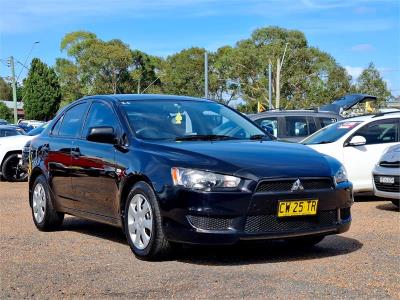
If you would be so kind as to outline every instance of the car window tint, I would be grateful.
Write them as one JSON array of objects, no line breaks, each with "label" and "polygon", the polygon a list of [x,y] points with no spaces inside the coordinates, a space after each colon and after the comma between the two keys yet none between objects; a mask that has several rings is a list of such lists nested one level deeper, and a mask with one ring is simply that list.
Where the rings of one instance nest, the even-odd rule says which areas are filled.
[{"label": "car window tint", "polygon": [[51,132],[52,135],[58,135],[59,129],[62,123],[63,119],[64,116],[61,116],[57,121],[55,125],[54,124]]},{"label": "car window tint", "polygon": [[118,121],[117,117],[111,107],[105,103],[101,102],[94,102],[91,107],[84,127],[83,134],[84,138],[88,135],[90,128],[97,127],[111,127],[117,130],[118,126]]},{"label": "car window tint", "polygon": [[308,136],[308,126],[307,121],[305,117],[287,116],[286,118],[285,116],[286,129],[285,136],[290,137],[295,137]]},{"label": "car window tint", "polygon": [[262,118],[254,121],[256,123],[265,130],[272,134],[276,137],[278,136],[278,122],[277,117],[270,117],[266,118]]},{"label": "car window tint", "polygon": [[325,127],[331,124],[336,122],[338,120],[335,118],[325,118],[327,117],[323,118],[321,117],[320,119],[319,117],[321,128]]},{"label": "car window tint", "polygon": [[59,135],[61,136],[74,137],[78,136],[81,130],[83,120],[83,116],[85,113],[87,105],[87,103],[80,103],[67,111],[64,116],[63,119],[61,126],[59,130]]},{"label": "car window tint", "polygon": [[398,141],[398,134],[399,136],[398,127],[399,119],[388,119],[369,123],[356,132],[353,136],[358,135],[363,136],[366,140],[366,144],[371,144],[392,143]]},{"label": "car window tint", "polygon": [[309,130],[308,134],[311,134],[317,131],[317,129],[314,118],[313,117],[309,117],[308,120],[308,132]]}]

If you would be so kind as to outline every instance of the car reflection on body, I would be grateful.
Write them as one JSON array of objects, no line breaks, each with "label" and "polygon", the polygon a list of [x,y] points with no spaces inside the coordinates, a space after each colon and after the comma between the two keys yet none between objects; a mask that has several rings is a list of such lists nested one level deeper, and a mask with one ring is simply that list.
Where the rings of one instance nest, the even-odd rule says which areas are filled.
[{"label": "car reflection on body", "polygon": [[286,239],[295,245],[315,245],[327,235],[348,231],[351,222],[352,186],[340,161],[321,154],[303,145],[277,142],[248,119],[227,106],[209,100],[187,97],[152,95],[101,95],[81,99],[64,108],[41,134],[30,143],[30,155],[29,202],[32,208],[33,221],[39,230],[51,230],[61,226],[65,213],[121,227],[134,254],[141,259],[156,259],[164,256],[180,243],[200,244],[233,244],[241,240],[270,239]]}]

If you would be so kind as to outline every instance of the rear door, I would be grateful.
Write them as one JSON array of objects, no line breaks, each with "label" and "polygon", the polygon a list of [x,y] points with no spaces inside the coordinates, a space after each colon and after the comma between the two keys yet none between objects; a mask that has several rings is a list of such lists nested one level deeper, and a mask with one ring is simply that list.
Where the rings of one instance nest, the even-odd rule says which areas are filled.
[{"label": "rear door", "polygon": [[[372,190],[372,179],[371,175],[373,167],[377,163],[383,152],[386,148],[399,142],[399,118],[394,118],[390,119],[378,120],[369,123],[362,127],[346,140],[343,150],[344,158],[344,162],[350,179],[358,191],[368,191]],[[366,140],[366,144],[361,146],[350,146],[345,144],[355,135],[363,136]]]},{"label": "rear door", "polygon": [[116,114],[111,104],[98,100],[94,100],[91,105],[80,138],[73,141],[72,154],[72,161],[73,171],[72,184],[76,193],[76,197],[80,200],[77,204],[77,209],[99,215],[109,217],[117,217],[118,205],[116,200],[118,192],[117,183],[117,178],[115,166],[115,154],[116,150],[114,145],[89,141],[86,139],[91,127],[113,127],[118,136],[120,130],[120,125]]},{"label": "rear door", "polygon": [[81,102],[72,107],[60,117],[51,130],[50,135],[48,140],[48,144],[44,145],[40,151],[45,151],[48,153],[45,162],[50,173],[52,189],[56,198],[58,204],[64,207],[71,208],[75,208],[75,202],[80,200],[77,199],[71,184],[72,169],[71,158],[71,149],[73,140],[79,133],[81,129],[83,121],[82,116],[86,115],[87,103],[85,102]]}]

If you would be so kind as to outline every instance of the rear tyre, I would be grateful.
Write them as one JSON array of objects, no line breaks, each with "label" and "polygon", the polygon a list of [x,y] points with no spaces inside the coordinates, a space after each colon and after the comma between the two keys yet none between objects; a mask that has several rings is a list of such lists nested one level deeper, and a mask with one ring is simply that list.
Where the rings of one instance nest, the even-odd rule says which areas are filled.
[{"label": "rear tyre", "polygon": [[300,237],[286,240],[289,244],[289,245],[301,248],[311,247],[317,244],[323,240],[325,236],[308,236],[304,237]]},{"label": "rear tyre", "polygon": [[154,192],[150,186],[144,182],[137,182],[132,188],[127,199],[124,212],[124,227],[127,240],[131,249],[137,258],[144,260],[157,260],[166,258],[171,254],[172,246],[170,242],[165,237],[162,230],[160,209]]},{"label": "rear tyre", "polygon": [[27,171],[22,168],[20,162],[20,158],[19,158],[17,153],[15,153],[6,157],[6,158],[3,163],[2,168],[2,174],[4,178],[8,181],[19,182],[26,181],[28,176],[28,175]]},{"label": "rear tyre", "polygon": [[396,199],[398,200],[394,199],[396,200],[391,200],[392,203],[399,208],[399,204],[400,200]]},{"label": "rear tyre", "polygon": [[31,202],[32,214],[33,220],[37,228],[42,231],[50,231],[58,229],[62,224],[64,217],[64,213],[57,212],[54,208],[52,195],[49,188],[46,180],[44,176],[40,175],[41,176],[37,177],[32,187],[31,198],[30,196]]}]

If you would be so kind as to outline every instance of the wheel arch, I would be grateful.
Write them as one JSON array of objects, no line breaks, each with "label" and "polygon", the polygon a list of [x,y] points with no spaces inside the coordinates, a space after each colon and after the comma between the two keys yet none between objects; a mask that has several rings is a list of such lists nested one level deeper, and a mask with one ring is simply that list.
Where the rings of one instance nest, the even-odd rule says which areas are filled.
[{"label": "wheel arch", "polygon": [[127,199],[127,198],[132,187],[137,183],[141,181],[145,182],[150,185],[150,186],[154,191],[154,188],[150,179],[146,176],[142,174],[133,174],[126,178],[123,183],[120,194],[119,201],[120,206],[119,208],[119,212],[122,224],[122,227],[124,227],[124,214],[125,206]]},{"label": "wheel arch", "polygon": [[32,205],[32,201],[31,197],[32,191],[32,187],[37,177],[41,176],[39,175],[44,175],[43,171],[38,167],[35,167],[31,172],[29,179],[29,202],[30,206]]}]

